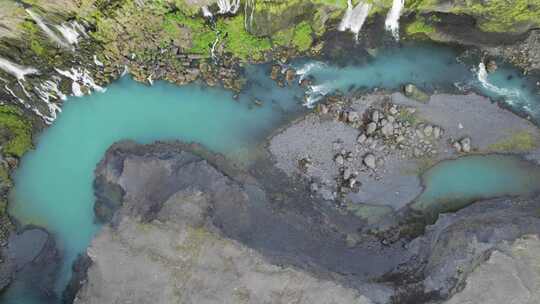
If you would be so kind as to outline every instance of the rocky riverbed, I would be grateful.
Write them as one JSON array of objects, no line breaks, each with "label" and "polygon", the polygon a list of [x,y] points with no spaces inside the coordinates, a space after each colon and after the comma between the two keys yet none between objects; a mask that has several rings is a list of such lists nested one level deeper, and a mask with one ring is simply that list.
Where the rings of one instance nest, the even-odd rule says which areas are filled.
[{"label": "rocky riverbed", "polygon": [[316,112],[310,114],[278,132],[272,137],[268,146],[278,167],[291,176],[300,176],[311,184],[311,191],[327,200],[336,200],[342,205],[355,210],[367,220],[373,221],[382,214],[403,209],[422,192],[423,187],[420,174],[441,160],[450,159],[469,154],[496,153],[515,154],[533,157],[540,141],[540,134],[536,126],[493,103],[489,99],[476,95],[434,95],[418,101],[399,93],[392,94],[378,93],[355,98],[338,96],[328,98],[327,102],[319,105]]}]

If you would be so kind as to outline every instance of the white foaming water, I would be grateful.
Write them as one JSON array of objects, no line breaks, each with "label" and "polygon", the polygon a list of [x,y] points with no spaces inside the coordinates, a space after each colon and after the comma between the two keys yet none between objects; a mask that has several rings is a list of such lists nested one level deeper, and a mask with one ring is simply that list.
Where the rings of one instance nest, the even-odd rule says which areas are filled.
[{"label": "white foaming water", "polygon": [[213,15],[210,11],[208,7],[209,6],[202,6],[201,9],[204,17],[207,18],[211,19],[213,16]]},{"label": "white foaming water", "polygon": [[327,83],[324,84],[318,85],[313,85],[309,87],[309,89],[306,94],[306,99],[303,105],[308,108],[313,108],[315,104],[325,96],[335,90],[332,86]]},{"label": "white foaming water", "polygon": [[390,31],[396,40],[399,40],[399,21],[401,14],[403,8],[405,3],[405,0],[393,0],[392,8],[390,10],[386,18],[385,22],[385,26],[386,30]]},{"label": "white foaming water", "polygon": [[23,80],[26,75],[30,75],[39,73],[40,72],[36,69],[31,67],[24,67],[16,64],[6,59],[0,57],[0,68],[9,74],[15,77],[19,80]]},{"label": "white foaming water", "polygon": [[217,0],[217,5],[218,3],[219,10],[218,14],[226,14],[228,13],[235,14],[238,10],[240,6],[240,0]]},{"label": "white foaming water", "polygon": [[74,96],[79,97],[84,95],[81,88],[81,84],[93,90],[100,92],[104,92],[106,89],[103,88],[95,83],[89,72],[85,69],[80,69],[73,68],[69,71],[65,71],[55,68],[55,69],[60,75],[64,76],[73,80],[72,85],[72,92]]},{"label": "white foaming water", "polygon": [[45,24],[41,17],[29,9],[26,9],[26,11],[30,16],[52,41],[58,44],[59,46],[67,48],[72,48],[69,44],[65,42],[53,32],[50,27]]},{"label": "white foaming water", "polygon": [[347,4],[348,6],[347,10],[338,28],[339,31],[344,31],[349,30],[355,34],[355,39],[358,40],[358,35],[364,24],[369,14],[372,5],[370,3],[360,2],[357,6],[353,8],[352,1],[348,0]]},{"label": "white foaming water", "polygon": [[49,116],[42,115],[42,118],[47,122],[53,122],[57,117],[57,113],[61,113],[61,109],[58,104],[51,102],[51,98],[54,99],[66,100],[67,97],[60,91],[56,82],[49,80],[47,80],[38,87],[36,89],[40,98],[47,106],[49,110]]},{"label": "white foaming water", "polygon": [[78,43],[78,41],[80,34],[72,25],[65,23],[61,24],[54,27],[61,33],[64,38],[64,40],[73,45]]},{"label": "white foaming water", "polygon": [[324,68],[326,65],[325,63],[317,61],[313,61],[315,62],[310,62],[304,65],[296,70],[296,75],[300,76],[299,81],[300,82],[304,80],[312,71]]},{"label": "white foaming water", "polygon": [[217,45],[219,42],[219,33],[217,33],[216,36],[216,38],[212,45],[211,50],[211,57],[215,62],[217,59],[217,57],[215,53],[215,49]]},{"label": "white foaming water", "polygon": [[96,55],[93,55],[93,59],[96,66],[102,67],[105,65],[100,61],[99,61]]},{"label": "white foaming water", "polygon": [[507,89],[498,87],[491,83],[488,78],[488,73],[485,64],[481,61],[478,66],[477,74],[477,78],[481,85],[486,89],[491,92],[501,96],[505,98],[507,103],[511,104],[515,104],[519,100],[521,99],[521,92],[516,89]]}]

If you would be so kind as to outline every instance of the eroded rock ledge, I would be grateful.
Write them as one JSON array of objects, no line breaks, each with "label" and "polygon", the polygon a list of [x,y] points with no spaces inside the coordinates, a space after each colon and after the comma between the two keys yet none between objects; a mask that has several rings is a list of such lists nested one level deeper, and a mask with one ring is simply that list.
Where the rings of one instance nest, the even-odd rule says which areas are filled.
[{"label": "eroded rock ledge", "polygon": [[[198,146],[178,143],[157,143],[153,145],[140,145],[130,142],[122,142],[111,147],[96,170],[96,193],[99,198],[97,210],[105,210],[111,221],[94,240],[87,253],[92,263],[74,303],[113,303],[117,301],[139,303],[361,303],[460,303],[461,299],[469,299],[479,292],[473,286],[483,286],[481,293],[489,294],[492,286],[487,283],[491,280],[521,288],[508,288],[507,292],[524,303],[533,303],[534,291],[528,287],[540,285],[540,273],[529,265],[537,265],[540,259],[533,251],[540,243],[535,235],[540,231],[539,199],[501,199],[479,202],[452,214],[441,216],[437,222],[426,229],[426,234],[410,242],[381,245],[380,241],[365,236],[352,242],[350,237],[362,222],[333,212],[320,201],[304,196],[295,196],[297,204],[291,205],[287,187],[281,187],[282,196],[279,205],[272,189],[277,185],[287,184],[301,193],[309,191],[283,176],[272,185],[273,178],[277,173],[265,165],[256,165],[247,172],[229,165],[224,158],[206,152]],[[493,279],[490,273],[502,268],[516,274]],[[505,303],[506,296],[490,293],[491,303]]]}]

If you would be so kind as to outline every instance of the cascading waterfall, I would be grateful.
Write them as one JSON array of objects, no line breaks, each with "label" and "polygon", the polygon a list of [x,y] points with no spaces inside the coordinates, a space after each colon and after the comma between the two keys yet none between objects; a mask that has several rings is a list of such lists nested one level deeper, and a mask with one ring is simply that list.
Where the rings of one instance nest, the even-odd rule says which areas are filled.
[{"label": "cascading waterfall", "polygon": [[65,41],[72,45],[77,44],[80,35],[78,31],[71,25],[66,23],[63,23],[63,24],[55,26],[55,27],[62,35],[63,36]]},{"label": "cascading waterfall", "polygon": [[54,32],[50,27],[45,24],[41,17],[29,9],[26,9],[26,11],[29,15],[51,40],[60,46],[66,48],[72,48],[70,45],[63,40],[57,35]]},{"label": "cascading waterfall", "polygon": [[352,1],[348,0],[347,4],[348,6],[347,10],[338,28],[339,31],[344,31],[349,30],[355,34],[355,39],[358,40],[358,35],[364,24],[369,14],[372,5],[370,3],[360,2],[357,6],[353,8]]},{"label": "cascading waterfall", "polygon": [[4,70],[4,71],[13,76],[19,80],[24,80],[25,76],[39,73],[40,72],[36,69],[31,67],[24,67],[11,62],[8,60],[0,57],[0,69]]},{"label": "cascading waterfall", "polygon": [[[253,23],[253,17],[255,9],[255,4],[254,0],[246,0],[244,7],[245,24],[245,28],[247,31],[252,27]],[[248,15],[248,8],[251,7],[251,11]]]},{"label": "cascading waterfall", "polygon": [[385,26],[386,30],[391,32],[393,36],[396,40],[399,40],[399,21],[401,14],[403,8],[405,4],[405,0],[393,0],[393,3],[391,8],[386,18],[385,22]]},{"label": "cascading waterfall", "polygon": [[219,10],[218,14],[225,14],[229,13],[232,14],[236,14],[240,6],[240,0],[217,0],[217,5],[218,3]]},{"label": "cascading waterfall", "polygon": [[81,89],[81,84],[89,88],[99,92],[103,92],[107,89],[105,89],[95,83],[90,74],[86,69],[79,69],[73,68],[69,71],[65,71],[55,68],[55,69],[59,74],[68,78],[72,80],[72,92],[73,96],[80,97],[84,95]]}]

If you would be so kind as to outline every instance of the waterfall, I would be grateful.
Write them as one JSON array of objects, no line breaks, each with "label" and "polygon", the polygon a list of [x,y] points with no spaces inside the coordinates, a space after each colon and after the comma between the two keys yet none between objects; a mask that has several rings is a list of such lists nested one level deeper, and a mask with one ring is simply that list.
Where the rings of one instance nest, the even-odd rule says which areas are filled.
[{"label": "waterfall", "polygon": [[70,24],[63,23],[63,24],[55,26],[55,27],[62,35],[63,36],[65,41],[72,45],[78,43],[78,39],[80,35],[75,28],[69,25]]},{"label": "waterfall", "polygon": [[364,24],[369,14],[372,5],[370,3],[360,2],[357,6],[353,8],[352,1],[348,0],[347,4],[348,6],[347,10],[338,28],[339,31],[344,31],[349,30],[355,34],[355,39],[358,40],[358,35]]},{"label": "waterfall", "polygon": [[58,104],[51,102],[50,98],[65,100],[66,96],[59,90],[57,83],[50,80],[48,80],[43,83],[37,88],[36,88],[39,96],[42,101],[46,104],[49,110],[50,116],[42,116],[45,120],[50,122],[54,121],[57,117],[57,113],[61,113],[61,109]]},{"label": "waterfall", "polygon": [[68,78],[72,80],[72,94],[77,97],[80,97],[84,95],[81,89],[81,84],[89,88],[99,92],[103,92],[106,90],[95,83],[90,74],[86,69],[77,69],[73,68],[69,71],[65,71],[55,68],[55,69],[59,74]]},{"label": "waterfall", "polygon": [[219,42],[219,37],[220,35],[219,30],[216,34],[216,38],[213,44],[212,43],[211,52],[211,58],[215,61],[217,61],[217,57],[215,53],[215,49],[217,45]]},{"label": "waterfall", "polygon": [[30,75],[39,73],[39,72],[36,68],[26,67],[20,66],[5,59],[0,57],[0,68],[9,74],[17,78],[17,80],[23,80],[26,75]]},{"label": "waterfall", "polygon": [[70,45],[65,42],[53,32],[53,31],[50,27],[46,25],[39,15],[36,14],[29,9],[26,9],[26,11],[30,16],[36,23],[45,33],[51,40],[57,44],[62,47],[68,48],[72,48]]},{"label": "waterfall", "polygon": [[218,14],[226,14],[228,13],[235,14],[238,10],[240,6],[240,0],[217,0],[217,5],[218,3],[219,10]]},{"label": "waterfall", "polygon": [[207,18],[211,19],[213,16],[213,15],[210,11],[208,7],[208,6],[204,5],[206,6],[202,6],[201,9],[204,17]]},{"label": "waterfall", "polygon": [[386,18],[385,22],[385,26],[386,30],[390,31],[396,40],[399,40],[399,19],[403,8],[405,3],[405,0],[393,0],[393,3],[391,8]]},{"label": "waterfall", "polygon": [[[252,27],[253,21],[253,17],[255,9],[255,4],[254,0],[246,0],[244,7],[245,25],[246,32],[248,29]],[[248,14],[248,7],[251,7],[251,10],[250,14]],[[249,28],[248,26],[249,24]]]},{"label": "waterfall", "polygon": [[93,55],[93,59],[96,66],[102,67],[105,65],[100,61],[99,61],[96,55]]}]

